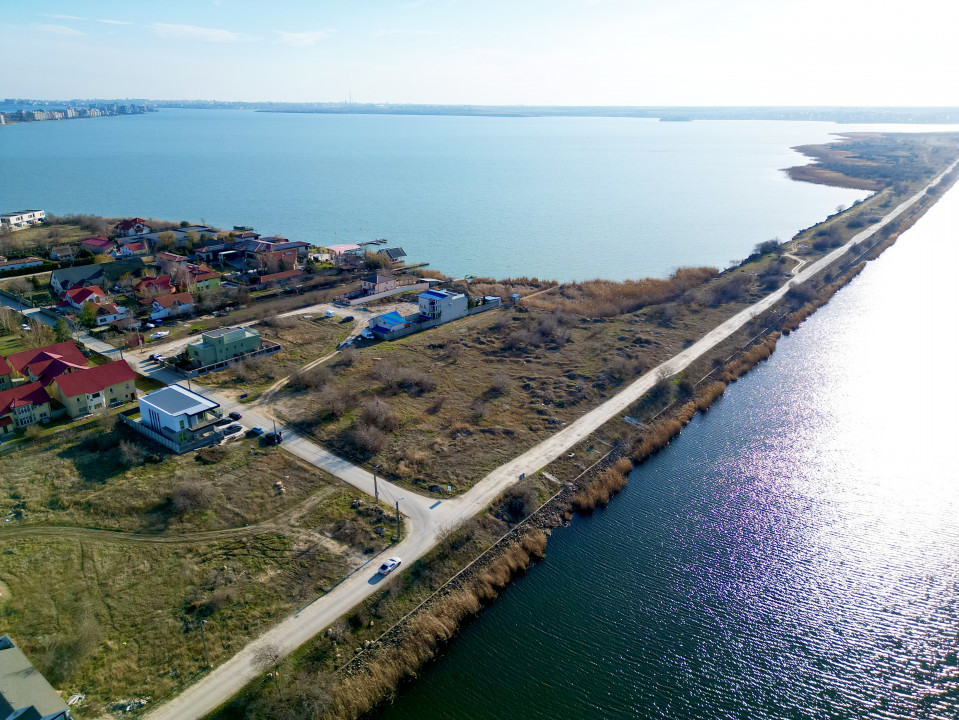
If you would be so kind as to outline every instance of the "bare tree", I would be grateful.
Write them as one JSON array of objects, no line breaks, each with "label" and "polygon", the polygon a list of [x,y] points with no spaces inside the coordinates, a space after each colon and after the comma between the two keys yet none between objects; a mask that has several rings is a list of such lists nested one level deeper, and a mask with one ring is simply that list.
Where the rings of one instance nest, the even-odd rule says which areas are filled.
[{"label": "bare tree", "polygon": [[277,689],[279,692],[278,674],[279,676],[279,663],[283,658],[282,652],[276,644],[270,643],[264,643],[256,648],[254,652],[253,663],[254,667],[263,673],[273,667],[273,678]]}]

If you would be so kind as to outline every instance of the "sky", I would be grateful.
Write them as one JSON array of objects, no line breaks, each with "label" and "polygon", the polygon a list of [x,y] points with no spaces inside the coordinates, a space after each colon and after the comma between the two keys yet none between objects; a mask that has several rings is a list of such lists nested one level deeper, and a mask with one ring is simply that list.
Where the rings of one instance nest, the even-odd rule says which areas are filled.
[{"label": "sky", "polygon": [[954,33],[956,14],[954,0],[659,0],[305,0],[0,0],[3,60],[0,64],[0,96],[45,99],[99,98],[202,99],[260,101],[392,103],[547,105],[908,105],[959,106]]}]

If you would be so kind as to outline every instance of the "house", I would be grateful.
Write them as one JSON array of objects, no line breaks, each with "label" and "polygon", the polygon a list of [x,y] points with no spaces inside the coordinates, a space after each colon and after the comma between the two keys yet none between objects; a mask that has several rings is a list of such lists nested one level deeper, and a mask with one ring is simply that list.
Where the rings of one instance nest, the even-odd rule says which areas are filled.
[{"label": "house", "polygon": [[84,303],[89,302],[96,304],[107,299],[107,294],[97,285],[87,287],[77,287],[69,289],[63,294],[62,298],[64,306],[69,306],[77,310],[81,310]]},{"label": "house", "polygon": [[387,248],[380,251],[383,254],[389,259],[391,263],[400,261],[403,258],[407,256],[407,254],[402,247],[397,247],[395,248]]},{"label": "house", "polygon": [[368,328],[373,334],[382,339],[388,339],[401,331],[405,330],[411,326],[410,322],[395,311],[374,317],[369,321]]},{"label": "house", "polygon": [[361,287],[366,293],[371,295],[389,291],[398,288],[398,281],[393,276],[377,274],[361,279]]},{"label": "house", "polygon": [[219,404],[178,385],[169,385],[139,398],[139,406],[142,424],[176,443],[188,443],[196,439],[204,432],[213,430],[213,424],[217,418],[214,412]]},{"label": "house", "polygon": [[60,696],[7,635],[0,637],[0,720],[71,720],[72,716],[67,705]]},{"label": "house", "polygon": [[233,243],[217,243],[204,246],[195,251],[195,255],[198,261],[203,262],[210,262],[222,265],[224,259],[223,255],[234,252],[233,247]]},{"label": "house", "polygon": [[189,288],[191,291],[212,289],[220,286],[223,275],[204,264],[197,265],[189,264],[187,267],[189,274]]},{"label": "house", "polygon": [[277,286],[287,285],[295,281],[306,274],[303,270],[296,269],[275,273],[260,276],[257,280],[260,287]]},{"label": "house", "polygon": [[152,309],[150,317],[155,320],[170,317],[177,317],[190,314],[194,311],[194,298],[189,292],[178,293],[158,296],[153,299],[152,305]]},{"label": "house", "polygon": [[88,238],[81,241],[81,247],[88,250],[96,255],[104,254],[108,254],[115,246],[114,242],[105,237],[100,236]]},{"label": "house", "polygon": [[466,295],[439,289],[430,289],[419,294],[417,298],[421,317],[428,320],[440,320],[444,323],[464,317],[469,314],[468,309],[469,303]]},{"label": "house", "polygon": [[137,235],[143,235],[151,232],[151,228],[146,224],[146,220],[142,218],[138,217],[122,221],[114,226],[116,236],[122,236],[131,237]]},{"label": "house", "polygon": [[38,348],[11,354],[5,359],[14,372],[27,378],[29,382],[40,382],[45,386],[50,384],[54,378],[62,374],[81,371],[87,368],[87,359],[71,340]]},{"label": "house", "polygon": [[179,263],[185,263],[188,259],[186,256],[178,255],[174,253],[163,251],[156,253],[155,258],[156,262]]},{"label": "house", "polygon": [[145,254],[148,252],[144,242],[136,241],[120,245],[112,249],[108,254],[115,259],[130,258],[136,255]]},{"label": "house", "polygon": [[71,261],[75,260],[79,252],[77,247],[64,245],[66,246],[55,246],[50,252],[50,259],[56,261]]},{"label": "house", "polygon": [[261,340],[259,332],[243,327],[234,327],[230,328],[222,328],[202,333],[200,341],[187,344],[187,353],[200,367],[226,361],[260,349],[261,345]]},{"label": "house", "polygon": [[0,392],[0,435],[41,422],[49,422],[51,415],[50,398],[41,381],[19,384],[10,389]]},{"label": "house", "polygon": [[14,259],[15,260],[0,259],[0,273],[16,270],[29,268],[33,267],[42,266],[44,261],[36,257],[30,256],[30,257]]},{"label": "house", "polygon": [[112,302],[102,302],[95,305],[95,323],[98,327],[116,323],[127,318],[128,314],[128,310],[125,306],[120,306]]},{"label": "house", "polygon": [[41,210],[23,210],[18,212],[7,213],[0,215],[0,229],[17,230],[27,228],[37,224],[42,223],[45,219],[45,211]]},{"label": "house", "polygon": [[51,386],[52,394],[66,409],[67,414],[73,418],[101,411],[113,406],[132,401],[136,398],[135,373],[125,360],[118,360],[96,367],[92,367],[79,372],[63,375],[55,378]]},{"label": "house", "polygon": [[12,386],[12,376],[13,370],[2,356],[0,356],[0,391],[8,389]]},{"label": "house", "polygon": [[133,257],[106,263],[93,264],[59,269],[52,272],[50,285],[58,295],[62,295],[65,291],[75,287],[98,285],[102,287],[108,287],[115,283],[123,276],[127,274],[137,276],[141,275],[146,267],[141,257]]},{"label": "house", "polygon": [[157,296],[172,294],[175,290],[173,284],[169,275],[164,274],[156,277],[151,277],[143,278],[134,285],[134,291],[137,296],[149,300]]}]

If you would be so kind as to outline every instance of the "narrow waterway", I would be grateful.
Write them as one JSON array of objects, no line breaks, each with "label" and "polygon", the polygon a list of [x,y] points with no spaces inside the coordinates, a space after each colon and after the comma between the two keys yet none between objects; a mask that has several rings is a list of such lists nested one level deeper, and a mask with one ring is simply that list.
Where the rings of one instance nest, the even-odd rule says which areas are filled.
[{"label": "narrow waterway", "polygon": [[959,714],[959,463],[955,450],[959,435],[956,339],[959,190],[953,190],[877,261],[780,345],[773,357],[733,386],[707,414],[694,420],[675,443],[632,473],[630,484],[607,509],[553,533],[547,558],[461,633],[442,657],[380,714],[385,720],[449,718],[956,718]]}]

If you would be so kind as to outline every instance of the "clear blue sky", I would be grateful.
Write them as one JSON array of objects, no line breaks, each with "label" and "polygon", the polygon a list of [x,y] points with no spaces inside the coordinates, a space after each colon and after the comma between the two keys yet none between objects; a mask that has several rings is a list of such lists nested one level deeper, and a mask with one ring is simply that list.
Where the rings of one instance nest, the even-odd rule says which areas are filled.
[{"label": "clear blue sky", "polygon": [[527,0],[164,0],[1,0],[3,65],[0,69],[0,96],[41,98],[144,97],[163,99],[330,101],[382,102],[597,105],[805,105],[959,105],[959,83],[955,82],[955,6],[951,0],[916,0],[900,3],[883,0]]}]

